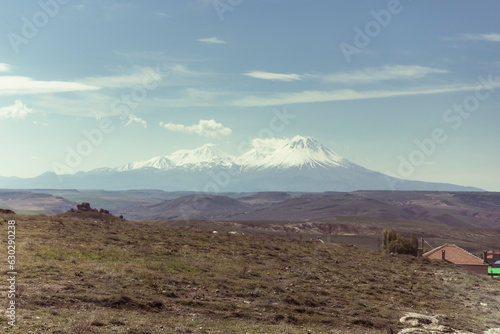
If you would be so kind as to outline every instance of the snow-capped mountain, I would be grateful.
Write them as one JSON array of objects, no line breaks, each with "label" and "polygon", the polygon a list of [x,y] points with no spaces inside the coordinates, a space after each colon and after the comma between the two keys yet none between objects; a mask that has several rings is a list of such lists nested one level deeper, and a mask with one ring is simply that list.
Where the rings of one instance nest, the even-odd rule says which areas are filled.
[{"label": "snow-capped mountain", "polygon": [[235,164],[235,157],[226,153],[213,144],[207,144],[195,150],[181,150],[176,152],[169,156],[169,158],[176,167],[207,168],[219,167],[230,168]]},{"label": "snow-capped mountain", "polygon": [[215,145],[208,144],[193,150],[180,150],[169,155],[156,157],[146,161],[132,162],[117,168],[101,168],[86,172],[81,172],[71,175],[58,175],[49,172],[32,179],[8,178],[0,178],[0,188],[104,189],[109,190],[140,189],[159,189],[169,191],[194,191],[207,193],[226,192],[287,191],[314,192],[368,190],[411,190],[476,191],[481,189],[445,184],[403,180],[395,178],[364,168],[345,159],[312,138],[297,136],[290,139],[254,140],[252,149],[237,157],[223,151]]},{"label": "snow-capped mountain", "polygon": [[171,160],[166,156],[164,157],[156,157],[146,161],[132,162],[125,165],[117,168],[116,170],[121,172],[126,171],[136,170],[144,168],[153,168],[166,170],[170,169],[174,167]]},{"label": "snow-capped mountain", "polygon": [[239,157],[236,157],[223,151],[214,144],[207,144],[195,150],[180,150],[166,156],[156,157],[146,161],[132,162],[118,168],[117,171],[124,171],[139,170],[145,168],[154,168],[162,170],[169,170],[179,168],[190,169],[223,168],[241,167],[243,170],[254,169],[262,170],[272,168],[279,168],[284,169],[294,167],[302,168],[333,167],[338,167],[347,168],[355,165],[322,145],[314,139],[300,136],[296,136],[290,140],[283,140],[281,144],[276,146],[264,145],[255,147]]},{"label": "snow-capped mountain", "polygon": [[267,147],[263,150],[259,148],[255,148],[241,157],[240,160],[246,168],[264,169],[273,168],[279,168],[284,169],[294,167],[302,168],[335,167],[347,168],[355,165],[322,145],[317,141],[311,138],[307,138],[300,136],[296,136],[289,141],[278,147],[272,148]]},{"label": "snow-capped mountain", "polygon": [[233,166],[235,163],[236,158],[233,156],[224,152],[215,145],[213,144],[207,144],[197,149],[191,150],[184,149],[177,151],[170,155],[157,157],[144,161],[129,163],[116,169],[118,171],[124,171],[139,170],[145,168],[153,168],[161,170],[169,170],[178,168],[193,169],[199,169],[219,167],[229,168]]}]

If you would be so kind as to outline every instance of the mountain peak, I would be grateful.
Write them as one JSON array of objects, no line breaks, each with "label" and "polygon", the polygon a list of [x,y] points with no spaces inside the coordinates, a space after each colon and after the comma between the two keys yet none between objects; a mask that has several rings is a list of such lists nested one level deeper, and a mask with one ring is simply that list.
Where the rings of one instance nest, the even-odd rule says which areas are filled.
[{"label": "mountain peak", "polygon": [[284,144],[274,147],[267,147],[263,148],[257,147],[239,158],[247,168],[265,169],[268,168],[285,168],[296,167],[300,168],[331,167],[348,167],[352,164],[332,151],[325,147],[321,143],[310,137],[296,136],[291,139],[287,139]]},{"label": "mountain peak", "polygon": [[308,140],[312,141],[316,141],[316,140],[310,137],[305,137],[300,135],[296,135],[289,141],[292,142],[307,142]]},{"label": "mountain peak", "polygon": [[294,136],[290,141],[288,145],[291,149],[298,149],[296,148],[303,149],[312,149],[316,150],[322,147],[322,146],[319,142],[314,139],[310,137]]}]

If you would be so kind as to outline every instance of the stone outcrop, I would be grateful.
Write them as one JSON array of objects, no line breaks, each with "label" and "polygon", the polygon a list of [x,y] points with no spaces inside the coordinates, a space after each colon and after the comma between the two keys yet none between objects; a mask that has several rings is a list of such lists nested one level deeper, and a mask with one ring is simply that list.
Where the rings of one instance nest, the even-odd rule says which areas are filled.
[{"label": "stone outcrop", "polygon": [[77,205],[77,210],[85,212],[96,211],[98,210],[96,209],[92,209],[90,205],[90,203],[84,202],[81,204]]},{"label": "stone outcrop", "polygon": [[64,215],[68,216],[84,218],[88,218],[106,220],[110,220],[119,219],[124,220],[123,215],[116,217],[109,212],[111,211],[101,208],[102,209],[92,208],[89,202],[83,202],[77,205],[75,210],[74,208],[67,211]]},{"label": "stone outcrop", "polygon": [[[97,208],[92,208],[90,205],[90,203],[84,202],[76,206],[78,211],[87,212],[98,212],[101,214],[110,214],[110,211],[102,208],[99,210],[95,209]],[[75,211],[73,209],[69,210],[72,212],[74,212]]]}]

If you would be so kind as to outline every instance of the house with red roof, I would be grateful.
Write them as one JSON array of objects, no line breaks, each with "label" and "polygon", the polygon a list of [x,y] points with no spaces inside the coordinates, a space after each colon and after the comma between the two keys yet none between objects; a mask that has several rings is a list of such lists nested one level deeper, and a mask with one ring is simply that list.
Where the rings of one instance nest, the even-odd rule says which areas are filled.
[{"label": "house with red roof", "polygon": [[435,259],[449,262],[460,266],[465,269],[469,270],[478,274],[488,275],[488,269],[490,264],[484,261],[480,258],[476,256],[464,249],[453,244],[445,244],[430,251],[423,254],[422,256],[431,259]]}]

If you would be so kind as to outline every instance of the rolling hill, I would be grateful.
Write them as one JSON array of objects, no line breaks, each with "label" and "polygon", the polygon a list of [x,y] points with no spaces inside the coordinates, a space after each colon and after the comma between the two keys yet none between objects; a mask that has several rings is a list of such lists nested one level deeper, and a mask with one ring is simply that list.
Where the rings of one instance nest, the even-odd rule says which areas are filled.
[{"label": "rolling hill", "polygon": [[321,218],[341,216],[359,216],[366,217],[428,221],[450,226],[488,228],[500,228],[500,193],[472,192],[402,192],[380,191],[358,191],[350,193],[323,193],[319,194],[307,193],[291,195],[287,193],[260,193],[225,196],[190,194],[174,200],[166,200],[162,204],[137,207],[133,218],[150,219],[179,219],[183,220],[196,219],[290,221],[303,221]]},{"label": "rolling hill", "polygon": [[13,210],[20,213],[25,212],[35,213],[56,214],[66,211],[75,206],[75,202],[70,201],[62,197],[44,193],[27,191],[9,190],[0,190],[0,207]]}]

